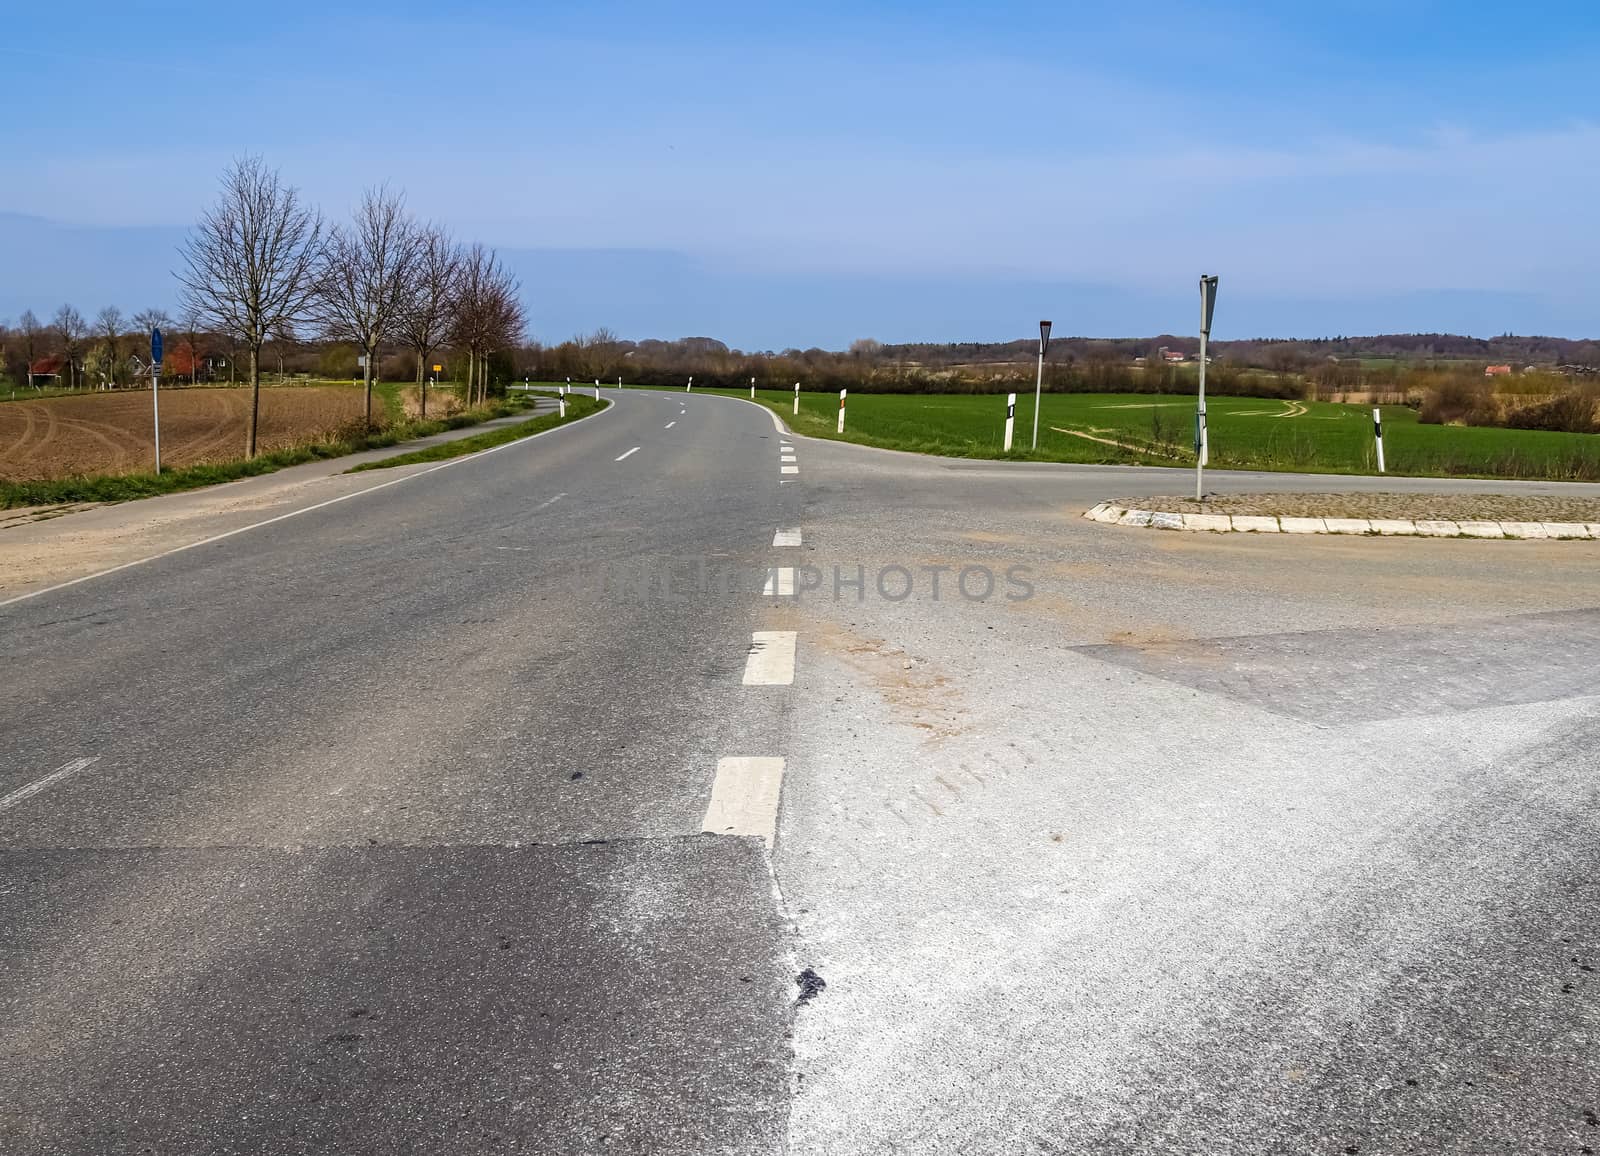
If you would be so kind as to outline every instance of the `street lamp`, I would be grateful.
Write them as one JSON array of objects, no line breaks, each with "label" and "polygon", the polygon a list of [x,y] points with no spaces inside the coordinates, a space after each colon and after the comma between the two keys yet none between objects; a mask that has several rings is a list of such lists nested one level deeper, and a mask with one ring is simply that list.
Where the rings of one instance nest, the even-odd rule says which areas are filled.
[{"label": "street lamp", "polygon": [[1196,502],[1201,502],[1203,494],[1203,470],[1208,460],[1208,440],[1206,398],[1205,392],[1207,361],[1207,347],[1212,321],[1219,277],[1202,275],[1200,285],[1202,309],[1200,339],[1198,402],[1196,418],[1195,447],[1197,464],[1196,487]]},{"label": "street lamp", "polygon": [[1038,361],[1038,371],[1036,381],[1036,400],[1033,423],[1032,448],[1036,450],[1039,420],[1039,413],[1042,390],[1042,377],[1044,360],[1049,342],[1052,322],[1048,320],[1041,320],[1039,324],[1040,335]]}]

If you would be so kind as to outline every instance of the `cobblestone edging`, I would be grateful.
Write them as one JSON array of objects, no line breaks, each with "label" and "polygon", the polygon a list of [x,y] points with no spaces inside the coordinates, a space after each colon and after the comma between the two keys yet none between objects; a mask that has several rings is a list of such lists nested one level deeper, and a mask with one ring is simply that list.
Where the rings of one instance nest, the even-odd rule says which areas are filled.
[{"label": "cobblestone edging", "polygon": [[1175,513],[1133,508],[1102,502],[1085,513],[1085,517],[1102,523],[1159,529],[1220,532],[1446,537],[1508,539],[1600,539],[1600,522],[1557,522],[1381,519],[1330,517],[1303,517]]}]

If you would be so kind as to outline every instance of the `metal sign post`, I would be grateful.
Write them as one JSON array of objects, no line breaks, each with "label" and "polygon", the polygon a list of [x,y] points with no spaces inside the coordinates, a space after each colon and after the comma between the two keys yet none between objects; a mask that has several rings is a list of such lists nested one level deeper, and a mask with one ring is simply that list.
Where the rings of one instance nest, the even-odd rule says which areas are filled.
[{"label": "metal sign post", "polygon": [[1205,388],[1206,384],[1207,350],[1219,277],[1203,275],[1200,280],[1202,312],[1200,339],[1198,402],[1196,418],[1195,448],[1197,464],[1195,501],[1200,502],[1203,497],[1203,470],[1208,461],[1209,453]]},{"label": "metal sign post", "polygon": [[1048,347],[1052,325],[1051,321],[1041,320],[1039,324],[1040,333],[1038,367],[1038,373],[1036,381],[1036,401],[1033,422],[1032,448],[1037,449],[1037,442],[1039,419],[1039,413],[1042,391],[1042,377],[1044,360]]},{"label": "metal sign post", "polygon": [[154,439],[155,472],[158,476],[161,472],[159,406],[159,379],[161,368],[163,349],[163,343],[161,331],[158,327],[151,330],[151,366]]}]

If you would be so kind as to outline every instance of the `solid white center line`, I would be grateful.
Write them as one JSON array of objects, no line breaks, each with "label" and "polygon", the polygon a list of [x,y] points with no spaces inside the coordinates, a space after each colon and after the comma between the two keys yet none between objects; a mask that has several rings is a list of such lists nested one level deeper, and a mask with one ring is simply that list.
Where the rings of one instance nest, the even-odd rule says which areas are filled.
[{"label": "solid white center line", "polygon": [[754,631],[743,679],[743,686],[786,686],[793,684],[795,667],[796,632],[792,631]]},{"label": "solid white center line", "polygon": [[770,850],[774,840],[785,760],[780,757],[725,757],[718,760],[711,798],[702,825],[702,832],[738,836],[760,836]]},{"label": "solid white center line", "polygon": [[803,543],[800,529],[776,531],[772,543],[773,547],[798,547]]},{"label": "solid white center line", "polygon": [[49,787],[85,769],[98,760],[99,756],[93,756],[75,759],[43,778],[14,791],[0,799],[0,814],[8,811],[27,799],[43,791]]},{"label": "solid white center line", "polygon": [[616,457],[615,461],[620,461],[624,460],[637,452],[642,447],[636,446]]},{"label": "solid white center line", "polygon": [[795,571],[793,567],[775,567],[769,569],[763,591],[763,595],[770,596],[792,596],[794,592],[794,579]]},{"label": "solid white center line", "polygon": [[780,466],[780,472],[785,475],[792,474],[798,474],[799,470],[797,465],[789,464],[785,464]]},{"label": "solid white center line", "polygon": [[675,420],[667,423],[664,427],[666,429],[670,429],[676,424]]}]

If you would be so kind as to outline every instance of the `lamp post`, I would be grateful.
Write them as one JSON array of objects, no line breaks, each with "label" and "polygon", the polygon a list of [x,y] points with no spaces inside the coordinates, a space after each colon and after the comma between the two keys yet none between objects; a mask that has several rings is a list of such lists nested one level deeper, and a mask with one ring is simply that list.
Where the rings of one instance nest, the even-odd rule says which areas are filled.
[{"label": "lamp post", "polygon": [[1038,371],[1036,381],[1036,399],[1033,422],[1032,448],[1036,450],[1039,421],[1039,412],[1042,393],[1042,377],[1044,360],[1049,342],[1052,322],[1048,320],[1041,320],[1039,324],[1040,336],[1039,342]]},{"label": "lamp post", "polygon": [[1218,277],[1203,275],[1200,280],[1202,311],[1201,318],[1198,399],[1196,419],[1195,448],[1197,462],[1196,485],[1196,502],[1201,502],[1203,494],[1203,470],[1208,460],[1208,442],[1206,396],[1205,392],[1207,361],[1207,349],[1218,284]]}]

